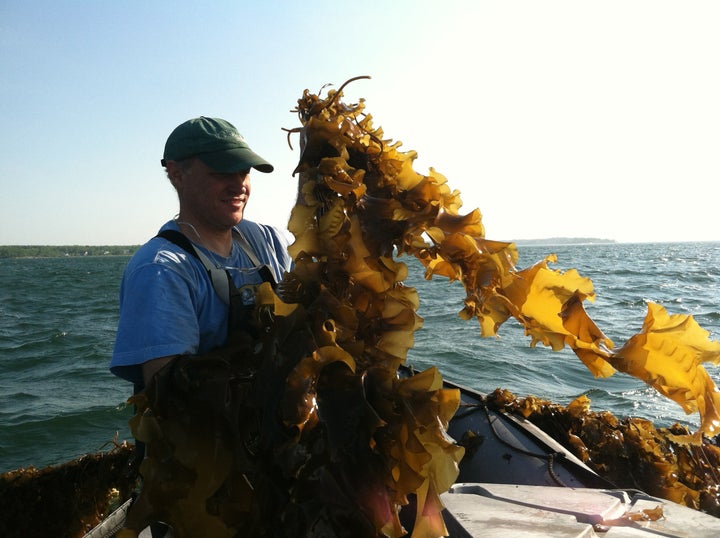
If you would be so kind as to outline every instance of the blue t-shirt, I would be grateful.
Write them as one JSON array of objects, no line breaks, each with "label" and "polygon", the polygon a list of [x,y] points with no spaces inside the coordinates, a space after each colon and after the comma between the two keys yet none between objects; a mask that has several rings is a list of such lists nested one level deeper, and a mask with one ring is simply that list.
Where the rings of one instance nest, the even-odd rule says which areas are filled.
[{"label": "blue t-shirt", "polygon": [[[198,259],[177,245],[163,238],[155,237],[142,246],[129,261],[124,273],[120,290],[120,313],[117,334],[110,369],[116,375],[134,383],[142,383],[141,364],[151,359],[180,354],[201,354],[224,345],[227,338],[228,306],[215,291],[207,271]],[[253,248],[260,263],[268,265],[278,283],[291,267],[291,259],[287,251],[288,243],[275,228],[243,220],[236,226]],[[242,291],[253,288],[263,281],[258,268],[254,266],[243,249],[234,240],[231,254],[227,259],[195,244],[196,249],[201,250],[220,267],[228,269],[236,286]],[[171,220],[160,229],[178,230],[176,222]]]}]

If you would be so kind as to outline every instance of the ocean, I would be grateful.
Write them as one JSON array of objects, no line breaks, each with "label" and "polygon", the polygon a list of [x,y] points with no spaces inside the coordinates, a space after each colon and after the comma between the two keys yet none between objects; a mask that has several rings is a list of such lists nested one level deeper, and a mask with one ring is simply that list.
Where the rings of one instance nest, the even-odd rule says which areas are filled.
[{"label": "ocean", "polygon": [[[88,256],[78,257],[23,259],[0,259],[0,472],[33,466],[37,468],[62,463],[88,453],[109,449],[113,443],[132,439],[127,423],[133,412],[125,402],[131,391],[129,384],[107,371],[116,329],[119,284],[128,256]],[[650,419],[659,427],[679,422],[693,428],[698,425],[698,415],[686,415],[680,407],[632,377],[619,373],[607,379],[595,379],[569,349],[555,353],[539,345],[534,349],[518,324],[511,319],[500,328],[499,337],[481,338],[476,320],[460,321],[463,293],[461,285],[441,278],[425,281],[420,265],[413,259],[400,258],[411,266],[407,284],[418,288],[424,325],[418,332],[407,362],[419,370],[436,365],[447,379],[484,392],[504,387],[519,396],[534,395],[564,405],[583,393],[591,399],[591,410],[607,410],[619,417],[635,416]],[[594,303],[585,302],[586,310],[603,332],[619,346],[641,329],[649,300],[663,305],[671,314],[691,314],[713,339],[720,339],[720,243],[662,243],[519,246],[519,268],[526,267],[555,252],[559,261],[550,267],[564,271],[573,268],[593,281],[597,297]],[[709,365],[706,369],[720,385],[720,367]]]}]

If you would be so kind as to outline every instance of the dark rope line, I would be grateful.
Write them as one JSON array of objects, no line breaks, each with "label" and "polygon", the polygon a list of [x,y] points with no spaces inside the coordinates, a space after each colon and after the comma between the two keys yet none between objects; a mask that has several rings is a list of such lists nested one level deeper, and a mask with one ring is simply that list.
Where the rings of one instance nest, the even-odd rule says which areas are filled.
[{"label": "dark rope line", "polygon": [[562,481],[555,471],[554,466],[554,461],[565,459],[566,454],[562,452],[542,453],[535,453],[516,446],[505,439],[503,439],[495,427],[494,422],[491,418],[488,408],[484,401],[480,404],[462,404],[467,410],[461,414],[456,415],[459,419],[471,414],[479,409],[483,410],[487,419],[490,428],[497,440],[510,449],[530,457],[546,460],[549,475],[560,487],[570,487]]}]

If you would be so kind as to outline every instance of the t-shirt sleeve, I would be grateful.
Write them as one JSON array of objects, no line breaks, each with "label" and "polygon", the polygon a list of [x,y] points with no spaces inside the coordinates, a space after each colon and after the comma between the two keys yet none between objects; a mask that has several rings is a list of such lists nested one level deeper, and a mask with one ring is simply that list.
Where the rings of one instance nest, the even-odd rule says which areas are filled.
[{"label": "t-shirt sleeve", "polygon": [[155,263],[149,263],[136,268],[125,276],[122,282],[120,298],[120,315],[115,345],[110,369],[115,375],[136,383],[141,381],[141,364],[151,359],[180,354],[197,353],[200,335],[193,288],[187,277],[168,267]]}]

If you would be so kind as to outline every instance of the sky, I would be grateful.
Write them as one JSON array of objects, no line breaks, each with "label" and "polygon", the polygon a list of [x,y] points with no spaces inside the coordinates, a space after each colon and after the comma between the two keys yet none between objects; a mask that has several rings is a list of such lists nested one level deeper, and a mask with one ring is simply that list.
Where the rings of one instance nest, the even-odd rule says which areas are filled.
[{"label": "sky", "polygon": [[177,213],[177,198],[159,163],[167,136],[181,122],[200,115],[222,117],[235,124],[254,150],[276,166],[273,174],[252,173],[253,193],[245,217],[285,228],[296,195],[297,138],[290,148],[284,131],[301,125],[293,111],[305,88],[317,94],[326,83],[338,88],[345,80],[364,74],[373,78],[352,83],[344,92],[347,103],[363,98],[374,123],[406,151],[417,150],[416,171],[439,170],[462,195],[464,213],[479,207],[489,240],[591,237],[627,242],[720,240],[717,187],[720,169],[720,1],[557,1],[409,0],[346,2],[339,0],[157,1],[0,0],[0,245],[132,245],[144,242]]}]

